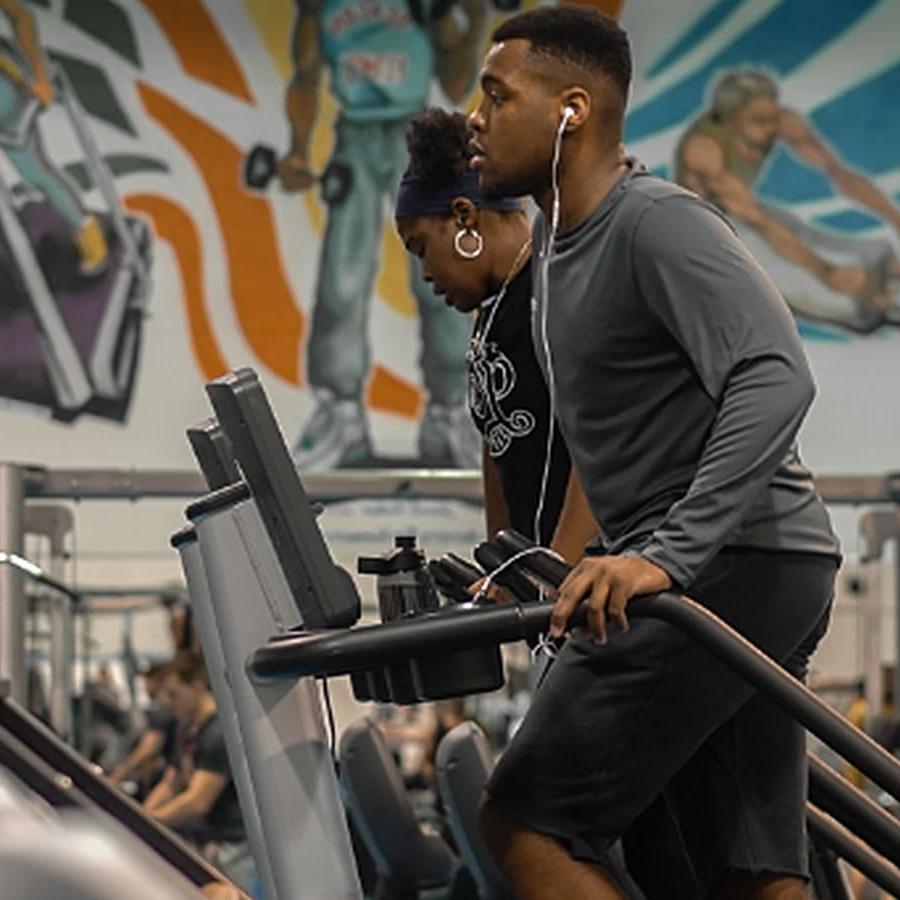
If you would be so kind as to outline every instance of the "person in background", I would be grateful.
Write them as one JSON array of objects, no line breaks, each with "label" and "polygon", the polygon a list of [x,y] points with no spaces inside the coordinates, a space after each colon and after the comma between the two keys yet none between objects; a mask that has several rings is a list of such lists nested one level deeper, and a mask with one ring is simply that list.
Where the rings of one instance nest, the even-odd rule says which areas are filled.
[{"label": "person in background", "polygon": [[209,861],[245,890],[251,890],[255,882],[255,866],[250,851],[226,752],[224,737],[202,658],[190,651],[179,651],[167,669],[162,685],[162,699],[177,720],[178,729],[173,756],[161,780],[145,799],[144,808],[157,820],[181,833],[196,846]]},{"label": "person in background", "polygon": [[379,708],[375,721],[382,733],[397,763],[406,787],[411,790],[430,789],[434,782],[434,772],[431,753],[438,725],[434,703],[422,703],[409,706],[384,706]]},{"label": "person in background", "polygon": [[437,725],[434,743],[435,749],[443,737],[455,727],[469,719],[466,713],[464,696],[435,702],[435,708],[437,719]]},{"label": "person in background", "polygon": [[114,768],[109,777],[117,785],[136,778],[141,786],[137,796],[142,798],[152,786],[172,755],[177,732],[177,721],[171,711],[160,699],[165,678],[168,673],[168,664],[157,664],[147,669],[143,674],[144,683],[151,704],[146,714],[146,726],[129,754]]}]

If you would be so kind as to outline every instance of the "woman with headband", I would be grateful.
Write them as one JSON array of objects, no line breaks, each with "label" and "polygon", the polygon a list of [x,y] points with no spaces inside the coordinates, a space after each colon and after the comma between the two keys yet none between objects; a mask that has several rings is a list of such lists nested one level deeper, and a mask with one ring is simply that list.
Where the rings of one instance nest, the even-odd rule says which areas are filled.
[{"label": "woman with headband", "polygon": [[530,323],[531,279],[529,222],[517,199],[481,196],[477,177],[468,167],[466,119],[463,115],[430,108],[412,119],[407,134],[410,163],[399,190],[395,214],[398,232],[408,251],[421,260],[426,280],[460,313],[477,312],[468,354],[468,398],[470,413],[483,438],[483,470],[488,536],[507,526],[554,548],[571,563],[581,558],[584,546],[598,531],[571,467],[568,454],[558,430],[552,429],[549,395],[533,349]]}]

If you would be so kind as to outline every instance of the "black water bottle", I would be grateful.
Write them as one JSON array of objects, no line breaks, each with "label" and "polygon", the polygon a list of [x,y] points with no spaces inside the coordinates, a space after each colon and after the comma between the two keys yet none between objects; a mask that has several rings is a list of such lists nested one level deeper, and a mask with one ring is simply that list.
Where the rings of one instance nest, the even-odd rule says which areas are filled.
[{"label": "black water bottle", "polygon": [[428,567],[424,551],[416,546],[416,536],[395,536],[395,545],[392,550],[379,557],[359,557],[358,562],[358,573],[377,575],[377,591],[381,620],[385,622],[439,609],[439,599],[433,577]]},{"label": "black water bottle", "polygon": [[[439,609],[439,598],[432,574],[428,568],[424,551],[417,547],[416,536],[405,535],[395,537],[395,547],[379,557],[358,557],[357,569],[360,574],[373,574],[377,576],[377,591],[381,620],[386,623],[398,619],[408,618]],[[414,703],[423,699],[414,674],[414,661],[388,664],[384,669],[367,673],[373,699],[392,701],[396,703]]]}]

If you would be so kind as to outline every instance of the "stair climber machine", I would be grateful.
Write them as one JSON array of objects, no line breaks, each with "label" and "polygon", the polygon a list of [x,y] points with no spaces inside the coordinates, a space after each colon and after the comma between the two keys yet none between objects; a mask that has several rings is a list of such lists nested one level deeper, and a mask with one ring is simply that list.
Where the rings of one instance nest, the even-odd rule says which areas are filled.
[{"label": "stair climber machine", "polygon": [[[475,551],[481,567],[448,553],[424,566],[424,555],[405,537],[386,556],[363,558],[360,569],[378,575],[381,624],[359,625],[360,603],[354,582],[333,561],[257,375],[242,368],[206,386],[216,418],[192,430],[191,441],[212,492],[187,507],[190,524],[172,538],[182,560],[251,843],[267,900],[361,898],[335,757],[334,719],[324,716],[317,681],[327,696],[327,678],[348,675],[358,700],[410,704],[498,689],[504,681],[500,644],[524,640],[537,645],[548,630],[551,605],[541,598],[563,580],[569,568],[556,555],[513,532],[501,532]],[[900,764],[734,631],[691,599],[666,592],[635,599],[629,605],[629,616],[659,618],[679,628],[771,698],[895,799],[900,799]],[[808,816],[814,889],[818,900],[850,900],[837,860],[842,857],[891,894],[900,897],[900,829],[895,819],[817,760],[811,764]],[[458,742],[448,747],[444,759],[472,767],[469,777],[442,778],[461,790],[455,810],[461,852],[482,898],[508,896],[501,876],[491,865],[474,832],[473,785],[486,779],[485,751]],[[516,598],[512,604],[473,603],[465,587],[487,574]],[[435,848],[435,868],[447,864]],[[569,626],[585,625],[577,611]],[[446,601],[442,606],[429,574]]]}]

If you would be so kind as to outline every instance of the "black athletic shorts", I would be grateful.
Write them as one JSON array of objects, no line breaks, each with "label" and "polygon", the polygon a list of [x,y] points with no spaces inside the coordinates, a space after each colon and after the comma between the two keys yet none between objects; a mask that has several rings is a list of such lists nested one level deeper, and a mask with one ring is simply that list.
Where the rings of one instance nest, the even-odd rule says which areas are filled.
[{"label": "black athletic shorts", "polygon": [[[513,817],[535,830],[558,837],[576,858],[604,863],[611,843],[623,837],[630,869],[649,897],[703,897],[728,869],[808,876],[805,819],[807,782],[805,733],[793,720],[674,627],[653,618],[633,619],[626,633],[611,625],[606,646],[583,634],[570,637],[546,676],[522,725],[498,763],[486,790]],[[686,593],[725,620],[800,679],[806,675],[809,658],[827,628],[838,561],[825,555],[740,548],[723,550]]]}]

